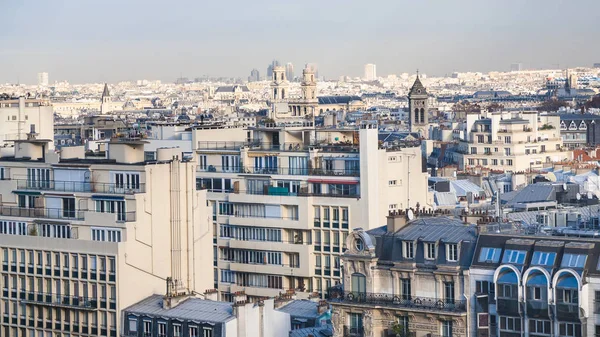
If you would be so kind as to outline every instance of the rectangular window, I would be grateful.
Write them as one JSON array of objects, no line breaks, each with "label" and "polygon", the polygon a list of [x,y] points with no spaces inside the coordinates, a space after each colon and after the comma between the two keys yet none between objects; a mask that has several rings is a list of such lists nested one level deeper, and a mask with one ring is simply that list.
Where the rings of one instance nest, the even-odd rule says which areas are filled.
[{"label": "rectangular window", "polygon": [[414,257],[414,242],[412,241],[404,241],[403,244],[403,252],[404,258],[411,259],[415,258]]},{"label": "rectangular window", "polygon": [[407,279],[401,279],[401,296],[403,300],[411,300],[411,279],[405,278]]},{"label": "rectangular window", "polygon": [[213,337],[213,329],[211,328],[204,327],[203,330],[203,336],[201,337]]},{"label": "rectangular window", "polygon": [[506,250],[504,254],[502,262],[505,263],[523,264],[525,260],[526,255],[526,251],[510,250]]},{"label": "rectangular window", "polygon": [[506,160],[507,166],[513,166],[513,161],[512,159],[508,159]]},{"label": "rectangular window", "polygon": [[207,155],[200,155],[198,156],[199,160],[198,167],[199,165],[199,170],[206,171],[207,169]]},{"label": "rectangular window", "polygon": [[436,259],[436,244],[434,243],[424,243],[425,247],[425,259],[433,260]]},{"label": "rectangular window", "polygon": [[173,324],[173,337],[181,337],[181,325],[177,324]]},{"label": "rectangular window", "polygon": [[531,263],[532,265],[536,265],[549,266],[554,265],[556,254],[555,252],[545,252],[535,251],[533,255]]},{"label": "rectangular window", "polygon": [[397,185],[397,180],[390,180],[388,183],[389,186],[393,186]]},{"label": "rectangular window", "polygon": [[456,244],[446,244],[446,247],[447,261],[454,262],[458,261],[458,245]]},{"label": "rectangular window", "polygon": [[115,192],[120,192],[124,193],[131,192],[140,192],[140,174],[136,172],[134,173],[128,173],[122,172],[124,173],[112,173],[112,179],[114,183]]},{"label": "rectangular window", "polygon": [[564,337],[569,337],[582,336],[581,331],[581,326],[580,324],[572,323],[559,323],[559,336]]},{"label": "rectangular window", "polygon": [[587,257],[587,255],[577,254],[564,254],[561,264],[561,267],[579,268],[583,268],[585,264]]},{"label": "rectangular window", "polygon": [[450,320],[445,320],[447,321],[442,321],[441,326],[441,336],[444,337],[451,337],[453,336],[452,332],[453,328],[453,322]]},{"label": "rectangular window", "polygon": [[552,332],[551,325],[550,321],[549,321],[530,319],[529,322],[529,333],[531,334],[550,335]]},{"label": "rectangular window", "polygon": [[[152,335],[152,322],[150,321],[144,321],[143,324],[143,331],[144,337],[151,337]],[[85,314],[84,317],[86,317]]]},{"label": "rectangular window", "polygon": [[521,332],[521,318],[519,317],[512,317],[500,316],[500,329],[501,331],[514,332]]},{"label": "rectangular window", "polygon": [[199,337],[198,334],[198,327],[194,326],[190,326],[189,329],[189,337]]},{"label": "rectangular window", "polygon": [[476,294],[489,294],[491,299],[495,297],[495,284],[489,281],[476,281]]}]

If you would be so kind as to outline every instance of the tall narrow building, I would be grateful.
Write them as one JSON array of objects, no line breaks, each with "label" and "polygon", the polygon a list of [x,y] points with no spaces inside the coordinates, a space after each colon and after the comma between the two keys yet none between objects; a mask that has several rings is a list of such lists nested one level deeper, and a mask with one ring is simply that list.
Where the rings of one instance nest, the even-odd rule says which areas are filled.
[{"label": "tall narrow building", "polygon": [[101,114],[105,114],[109,112],[109,104],[111,101],[111,99],[107,83],[105,83],[101,99]]},{"label": "tall narrow building", "polygon": [[286,76],[289,82],[290,81],[294,81],[294,67],[292,63],[290,62],[289,61],[286,65]]},{"label": "tall narrow building", "polygon": [[428,111],[428,95],[426,89],[421,82],[418,73],[416,79],[408,94],[409,106],[409,120],[410,132],[419,133],[423,138],[427,139],[429,130]]}]

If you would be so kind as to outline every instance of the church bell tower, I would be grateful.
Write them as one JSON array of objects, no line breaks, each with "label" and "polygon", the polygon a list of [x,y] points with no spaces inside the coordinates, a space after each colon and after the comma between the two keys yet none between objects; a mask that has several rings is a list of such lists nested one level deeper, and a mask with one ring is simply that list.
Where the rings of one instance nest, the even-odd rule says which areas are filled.
[{"label": "church bell tower", "polygon": [[428,137],[429,126],[428,117],[428,95],[426,89],[421,82],[417,72],[417,77],[408,94],[409,106],[409,120],[410,132],[419,133],[423,138],[427,139]]}]

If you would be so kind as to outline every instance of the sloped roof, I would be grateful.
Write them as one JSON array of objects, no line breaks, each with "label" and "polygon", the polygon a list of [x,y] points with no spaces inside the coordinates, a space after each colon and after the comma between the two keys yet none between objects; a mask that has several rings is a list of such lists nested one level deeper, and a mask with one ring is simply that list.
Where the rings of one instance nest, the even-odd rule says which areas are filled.
[{"label": "sloped roof", "polygon": [[530,203],[537,202],[550,201],[555,200],[554,189],[553,185],[541,184],[533,184],[527,186],[521,190],[517,192],[509,202],[513,204],[520,203]]},{"label": "sloped roof", "polygon": [[242,92],[249,92],[249,90],[247,86],[241,86],[235,85],[233,86],[222,86],[218,87],[215,91],[215,93],[232,93],[237,88],[241,89]]},{"label": "sloped roof", "polygon": [[450,190],[454,192],[456,196],[462,196],[466,197],[468,192],[471,192],[476,195],[479,195],[483,190],[481,187],[475,184],[468,180],[450,180]]},{"label": "sloped roof", "polygon": [[291,317],[316,318],[317,318],[321,315],[318,312],[318,303],[313,301],[307,300],[295,300],[277,309],[278,310],[290,314]]},{"label": "sloped roof", "polygon": [[301,329],[291,330],[289,333],[289,337],[307,337],[311,336],[316,337],[329,337],[333,336],[332,326],[329,324],[323,327],[313,327]]},{"label": "sloped roof", "polygon": [[109,89],[107,84],[106,82],[103,90],[102,97],[108,97],[110,96]]},{"label": "sloped roof", "polygon": [[427,95],[427,93],[426,88],[425,88],[420,80],[419,76],[417,75],[416,79],[411,88],[408,95],[409,95],[409,97],[413,95]]},{"label": "sloped roof", "polygon": [[163,296],[155,294],[125,309],[126,312],[145,315],[199,321],[206,321],[216,323],[222,323],[234,319],[232,303],[216,301],[205,300],[197,298],[191,298],[186,300],[175,307],[170,309],[163,308]]},{"label": "sloped roof", "polygon": [[457,198],[455,193],[453,192],[435,192],[434,195],[434,200],[437,206],[456,206],[457,202]]},{"label": "sloped roof", "polygon": [[322,96],[318,97],[318,104],[322,105],[333,104],[347,104],[352,101],[362,101],[362,99],[358,96]]}]

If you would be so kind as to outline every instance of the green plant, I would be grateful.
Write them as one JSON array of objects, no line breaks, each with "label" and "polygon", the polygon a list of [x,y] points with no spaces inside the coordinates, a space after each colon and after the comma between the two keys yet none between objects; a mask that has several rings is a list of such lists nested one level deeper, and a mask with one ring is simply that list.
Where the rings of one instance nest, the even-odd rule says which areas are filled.
[{"label": "green plant", "polygon": [[37,226],[34,226],[29,229],[29,235],[32,236],[38,236],[38,233]]},{"label": "green plant", "polygon": [[406,327],[402,324],[397,322],[398,323],[394,323],[391,328],[394,334],[398,337],[407,337],[409,334],[408,327]]}]

